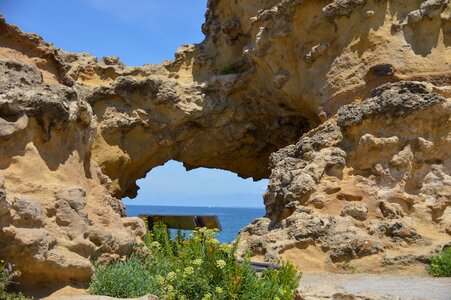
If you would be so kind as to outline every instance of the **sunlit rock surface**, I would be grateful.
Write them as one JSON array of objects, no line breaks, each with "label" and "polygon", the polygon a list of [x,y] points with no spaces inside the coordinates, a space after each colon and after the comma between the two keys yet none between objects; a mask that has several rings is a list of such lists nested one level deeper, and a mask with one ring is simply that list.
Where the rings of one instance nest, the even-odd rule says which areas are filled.
[{"label": "sunlit rock surface", "polygon": [[173,61],[139,67],[127,67],[116,57],[106,57],[100,61],[88,54],[67,53],[0,20],[0,252],[3,258],[14,261],[24,274],[22,281],[30,286],[85,284],[92,275],[92,259],[107,261],[129,255],[146,230],[140,220],[126,217],[121,197],[137,195],[136,181],[153,168],[172,159],[183,162],[187,168],[208,167],[230,170],[243,177],[271,178],[264,199],[268,218],[256,220],[241,232],[240,252],[250,250],[256,259],[276,261],[282,258],[292,260],[305,270],[331,270],[340,262],[351,260],[358,270],[370,272],[397,268],[406,272],[422,272],[429,256],[449,241],[451,220],[450,189],[451,6],[446,0],[414,1],[389,0],[336,1],[292,0],[238,1],[210,0],[203,29],[206,37],[202,44],[181,46]]},{"label": "sunlit rock surface", "polygon": [[357,271],[372,272],[384,271],[410,273],[426,272],[421,265],[427,262],[429,256],[450,242],[451,220],[447,214],[451,203],[451,122],[451,102],[442,96],[432,93],[433,87],[420,82],[400,82],[393,84],[387,84],[373,90],[372,97],[359,103],[342,106],[334,117],[303,136],[297,143],[275,152],[270,159],[272,172],[268,189],[264,197],[268,218],[258,219],[241,231],[240,249],[242,253],[251,250],[256,258],[277,262],[280,258],[292,260],[301,268],[308,271],[333,271],[344,264],[350,263]]}]

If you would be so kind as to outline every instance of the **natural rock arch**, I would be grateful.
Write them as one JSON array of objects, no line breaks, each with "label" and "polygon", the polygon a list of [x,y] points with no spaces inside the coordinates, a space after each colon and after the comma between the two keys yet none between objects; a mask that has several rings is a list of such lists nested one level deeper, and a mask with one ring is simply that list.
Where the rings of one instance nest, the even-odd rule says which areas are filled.
[{"label": "natural rock arch", "polygon": [[[243,245],[272,261],[291,249],[298,258],[314,250],[321,251],[324,265],[329,266],[337,261],[374,255],[386,265],[415,264],[422,259],[414,249],[433,251],[449,236],[449,133],[449,117],[450,77],[450,1],[336,1],[296,0],[239,1],[211,0],[203,30],[207,38],[199,45],[181,47],[173,61],[160,65],[126,67],[115,57],[106,57],[101,62],[87,54],[67,53],[0,20],[0,214],[0,249],[5,258],[15,261],[24,272],[23,281],[31,285],[86,283],[92,273],[91,258],[106,261],[128,255],[144,233],[144,225],[139,219],[125,218],[121,197],[137,195],[136,181],[154,167],[172,159],[183,162],[188,169],[202,166],[226,169],[245,177],[262,178],[272,176],[265,198],[268,218],[259,220],[243,231]],[[361,168],[353,155],[366,145],[369,152],[383,145],[394,151],[377,164]],[[383,257],[384,248],[379,245],[380,238],[401,253],[408,245],[415,245],[410,256]],[[374,120],[411,128],[414,135],[403,141],[398,126],[375,128]],[[355,243],[348,249],[343,244],[354,233],[360,233],[371,245]],[[429,228],[429,233],[420,233],[405,222],[408,217]],[[338,213],[332,207],[363,199],[368,206],[349,205]],[[362,119],[351,127],[341,122],[348,113]],[[409,114],[409,125],[400,116],[386,111],[390,106]],[[432,40],[422,48],[417,42],[433,31]],[[437,149],[441,156],[425,156],[424,149]],[[402,103],[387,101],[384,96],[410,100]],[[333,184],[346,184],[345,191],[337,192]],[[421,125],[427,122],[437,128],[434,133]],[[314,159],[330,158],[326,166]],[[336,233],[330,226],[342,224]],[[370,188],[362,191],[361,180]],[[436,112],[437,119],[431,119],[431,112]],[[438,192],[433,186],[444,186]],[[370,217],[364,221],[365,210]]]},{"label": "natural rock arch", "polygon": [[[97,134],[93,146],[93,159],[99,163],[103,171],[113,182],[110,190],[112,194],[119,197],[136,195],[136,180],[142,177],[154,167],[173,159],[184,163],[187,169],[201,167],[220,168],[234,172],[243,177],[265,178],[269,176],[268,161],[270,153],[293,142],[311,127],[308,120],[298,113],[279,107],[263,97],[245,98],[238,102],[234,101],[227,97],[223,85],[234,83],[240,80],[239,75],[226,75],[216,76],[214,85],[210,84],[206,92],[206,84],[172,79],[169,73],[139,77],[118,76],[111,86],[93,89],[87,98],[99,123]],[[107,66],[111,69],[116,68],[118,73],[122,71],[119,66]],[[158,72],[167,71],[161,68]]]}]

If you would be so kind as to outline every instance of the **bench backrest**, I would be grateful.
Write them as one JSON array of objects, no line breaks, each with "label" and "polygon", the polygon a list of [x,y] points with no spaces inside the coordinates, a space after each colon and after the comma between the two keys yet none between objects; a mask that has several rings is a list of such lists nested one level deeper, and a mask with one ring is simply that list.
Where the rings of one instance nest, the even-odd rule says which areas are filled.
[{"label": "bench backrest", "polygon": [[147,220],[149,228],[149,230],[153,230],[154,224],[160,222],[166,225],[168,228],[175,229],[192,230],[199,227],[205,227],[211,229],[219,229],[221,232],[222,228],[218,216],[214,215],[204,215],[200,216],[190,215],[140,215],[139,217]]}]

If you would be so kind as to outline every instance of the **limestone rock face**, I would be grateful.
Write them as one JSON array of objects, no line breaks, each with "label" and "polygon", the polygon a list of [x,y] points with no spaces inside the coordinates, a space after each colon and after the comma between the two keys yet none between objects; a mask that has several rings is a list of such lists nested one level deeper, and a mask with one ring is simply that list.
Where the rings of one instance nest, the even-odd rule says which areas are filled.
[{"label": "limestone rock face", "polygon": [[250,249],[256,257],[273,261],[282,257],[296,262],[307,261],[301,268],[318,270],[334,268],[338,263],[352,259],[372,271],[398,265],[410,271],[446,242],[451,234],[450,177],[451,15],[450,1],[354,0],[264,0],[240,1],[210,0],[202,29],[206,36],[202,44],[181,46],[172,62],[128,68],[116,57],[105,57],[100,61],[86,53],[68,53],[45,42],[37,35],[24,33],[0,18],[0,251],[2,258],[13,261],[23,273],[23,283],[36,286],[87,282],[92,273],[91,259],[107,261],[128,255],[145,233],[143,221],[127,217],[121,197],[137,195],[137,181],[153,168],[172,159],[183,162],[187,169],[205,167],[227,169],[243,177],[271,178],[264,200],[267,214],[241,231],[241,250]]},{"label": "limestone rock face", "polygon": [[[342,105],[370,97],[372,89],[384,83],[405,80],[414,80],[432,83],[449,94],[451,57],[450,53],[451,11],[449,1],[353,0],[320,1],[308,0],[283,1],[277,0],[234,2],[223,0],[210,0],[203,29],[207,39],[201,44],[196,46],[196,54],[194,58],[194,68],[200,79],[207,79],[225,69],[231,70],[249,83],[244,95],[267,95],[271,101],[303,114],[314,127],[328,117],[333,116]],[[224,29],[232,19],[239,27],[239,35],[231,44],[229,31]],[[410,15],[421,15],[416,23],[409,22]]]},{"label": "limestone rock face", "polygon": [[95,136],[96,123],[89,103],[81,96],[82,92],[65,73],[66,68],[63,62],[71,56],[45,43],[37,36],[24,34],[14,27],[6,24],[2,18],[0,24],[0,236],[0,257],[13,262],[22,273],[22,287],[36,286],[45,289],[48,285],[55,289],[60,285],[87,283],[93,272],[92,259],[108,260],[131,254],[136,238],[142,237],[143,233],[137,224],[134,228],[123,224],[121,219],[122,203],[108,192],[107,179],[93,159],[91,147]]},{"label": "limestone rock face", "polygon": [[203,166],[232,170],[243,177],[263,178],[269,175],[267,163],[270,153],[295,141],[300,134],[310,128],[307,120],[298,113],[280,108],[275,104],[259,98],[250,98],[239,101],[226,97],[232,87],[234,93],[241,93],[247,84],[236,75],[213,76],[209,83],[200,83],[171,73],[166,69],[175,67],[171,65],[166,68],[144,67],[139,70],[140,76],[132,76],[134,71],[116,67],[117,78],[106,86],[95,87],[86,91],[85,97],[89,100],[98,124],[96,135],[92,147],[92,158],[101,166],[102,172],[111,179],[110,192],[116,196],[136,196],[137,189],[136,180],[145,176],[149,170],[171,159],[182,161],[187,169]]},{"label": "limestone rock face", "polygon": [[[138,188],[135,182],[153,168],[171,159],[183,161],[188,169],[202,166],[229,169],[245,177],[262,178],[269,175],[267,161],[271,153],[293,142],[310,127],[309,121],[299,113],[285,109],[264,99],[250,98],[237,102],[227,97],[228,89],[238,93],[246,87],[237,75],[213,76],[209,82],[194,82],[189,61],[168,62],[163,65],[147,65],[138,68],[126,67],[115,57],[106,57],[100,62],[88,54],[67,53],[48,44],[36,35],[23,33],[17,28],[0,19],[0,145],[1,202],[0,207],[0,251],[2,258],[15,263],[22,272],[23,286],[32,285],[40,287],[87,283],[93,271],[91,260],[109,261],[129,255],[146,232],[143,221],[135,218],[125,218],[125,209],[120,197],[135,196]],[[195,48],[187,47],[187,53]]]},{"label": "limestone rock face", "polygon": [[429,255],[439,250],[450,241],[449,219],[442,217],[451,204],[451,135],[451,102],[440,95],[432,93],[432,88],[426,84],[417,82],[401,82],[394,84],[387,84],[373,90],[372,97],[359,103],[347,105],[340,108],[337,115],[303,136],[297,143],[280,150],[271,156],[270,163],[272,170],[269,186],[264,198],[268,219],[261,219],[241,230],[241,251],[251,249],[256,256],[261,256],[270,261],[286,258],[293,260],[302,268],[308,270],[333,270],[343,262],[350,262],[361,271],[381,270],[410,272]]}]

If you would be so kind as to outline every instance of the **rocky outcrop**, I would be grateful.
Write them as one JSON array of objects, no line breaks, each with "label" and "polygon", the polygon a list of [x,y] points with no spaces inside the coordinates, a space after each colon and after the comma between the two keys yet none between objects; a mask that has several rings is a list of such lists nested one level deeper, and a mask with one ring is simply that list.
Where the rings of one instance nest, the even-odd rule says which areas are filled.
[{"label": "rocky outcrop", "polygon": [[68,284],[87,283],[93,271],[91,259],[109,260],[130,254],[137,239],[143,236],[143,221],[122,219],[123,206],[120,200],[113,198],[107,188],[107,179],[93,159],[91,147],[95,136],[96,125],[90,104],[81,96],[82,92],[65,73],[67,66],[63,63],[71,56],[42,41],[39,37],[21,33],[17,28],[5,24],[3,18],[0,23],[1,40],[0,45],[0,174],[0,257],[16,264],[22,273],[22,287],[35,286],[44,289],[49,285],[53,288]]},{"label": "rocky outcrop", "polygon": [[450,221],[444,214],[451,204],[451,187],[450,182],[451,150],[451,102],[440,95],[432,93],[433,88],[424,83],[414,82],[402,82],[382,86],[372,91],[373,97],[356,104],[345,105],[339,109],[337,115],[303,136],[297,143],[280,150],[271,156],[270,163],[272,170],[269,186],[264,198],[268,217],[257,220],[242,231],[240,243],[243,251],[250,249],[258,256],[270,261],[286,258],[293,260],[302,268],[308,270],[332,270],[350,262],[360,271],[414,269],[416,263],[424,263],[429,255],[442,249],[450,240]]},{"label": "rocky outcrop", "polygon": [[2,180],[2,200],[0,208],[0,249],[2,257],[16,263],[23,274],[21,278],[24,284],[43,287],[48,284],[53,286],[87,282],[92,274],[92,260],[107,261],[129,255],[146,231],[141,219],[125,218],[125,209],[120,198],[126,196],[135,196],[137,191],[136,180],[145,176],[149,170],[171,159],[183,161],[188,169],[201,166],[222,168],[232,170],[245,177],[262,178],[269,175],[267,161],[270,153],[293,142],[310,127],[309,121],[298,113],[286,110],[266,100],[250,98],[237,102],[227,98],[227,90],[236,84],[244,85],[237,74],[218,76],[207,83],[194,82],[191,78],[183,78],[184,69],[174,72],[168,69],[180,68],[175,61],[162,65],[148,65],[138,68],[126,67],[115,57],[104,57],[101,62],[87,54],[67,53],[44,42],[38,36],[25,34],[1,19],[2,36],[0,47],[0,121],[3,126],[0,131],[0,176]]},{"label": "rocky outcrop", "polygon": [[[450,10],[448,1],[387,1],[367,0],[322,1],[304,0],[288,1],[272,0],[233,4],[229,1],[210,1],[203,30],[207,39],[195,48],[194,67],[198,78],[206,80],[214,73],[218,74],[226,66],[233,66],[232,70],[249,82],[245,95],[267,94],[271,100],[303,114],[314,127],[326,118],[333,116],[342,105],[370,97],[371,90],[384,83],[405,80],[426,81],[448,91],[449,82]],[[229,35],[222,29],[231,19],[240,24],[240,38],[232,44],[228,43]],[[416,24],[408,24],[409,15],[419,10],[424,17]]]},{"label": "rocky outcrop", "polygon": [[[269,163],[271,181],[264,199],[267,213],[266,218],[255,221],[240,233],[242,252],[251,251],[256,259],[275,261],[281,258],[296,261],[303,270],[335,269],[337,263],[356,259],[356,269],[375,272],[374,264],[366,264],[366,259],[374,261],[380,270],[395,269],[402,264],[405,272],[417,270],[415,264],[427,261],[426,257],[449,241],[449,153],[451,148],[449,143],[450,51],[450,1],[280,1],[275,0],[235,4],[225,1],[210,1],[203,30],[207,39],[195,49],[194,70],[199,79],[206,80],[213,74],[226,70],[237,73],[248,82],[244,95],[255,94],[255,89],[270,94],[271,101],[302,114],[314,129],[295,144],[272,154]],[[237,24],[232,44],[228,30],[223,30],[232,19]],[[380,122],[368,123],[376,118]],[[383,85],[390,82],[399,84]]]},{"label": "rocky outcrop", "polygon": [[94,114],[97,118],[98,126],[92,149],[93,159],[100,164],[102,171],[111,179],[110,192],[116,196],[136,196],[137,189],[136,180],[145,176],[149,170],[171,159],[182,161],[187,169],[204,166],[231,170],[245,177],[263,178],[269,175],[267,164],[268,157],[273,151],[294,141],[303,132],[310,128],[309,121],[298,113],[281,108],[265,99],[255,98],[246,98],[238,101],[227,96],[233,86],[235,94],[245,89],[246,84],[239,75],[230,75],[214,76],[209,83],[201,83],[178,77],[163,68],[153,70],[149,67],[143,67],[138,71],[144,74],[137,76],[126,75],[130,72],[117,67],[118,77],[107,86],[93,88],[85,95],[92,107]]},{"label": "rocky outcrop", "polygon": [[125,218],[125,209],[120,198],[137,194],[136,181],[153,168],[172,159],[183,162],[187,169],[205,167],[226,169],[245,177],[272,179],[264,199],[268,217],[256,221],[241,232],[241,249],[250,249],[256,258],[276,260],[282,257],[298,262],[310,261],[313,269],[327,269],[335,264],[352,259],[364,263],[365,259],[376,260],[381,268],[400,265],[410,266],[427,261],[428,255],[449,239],[451,210],[449,200],[450,161],[449,126],[451,11],[449,1],[438,0],[424,1],[342,1],[286,0],[242,1],[209,0],[203,32],[207,36],[202,44],[181,46],[172,62],[128,68],[116,57],[105,57],[100,61],[86,53],[67,53],[0,20],[0,252],[3,258],[16,262],[26,284],[51,285],[86,282],[92,273],[91,259],[106,261],[128,255],[145,232],[144,224],[137,219]]}]

